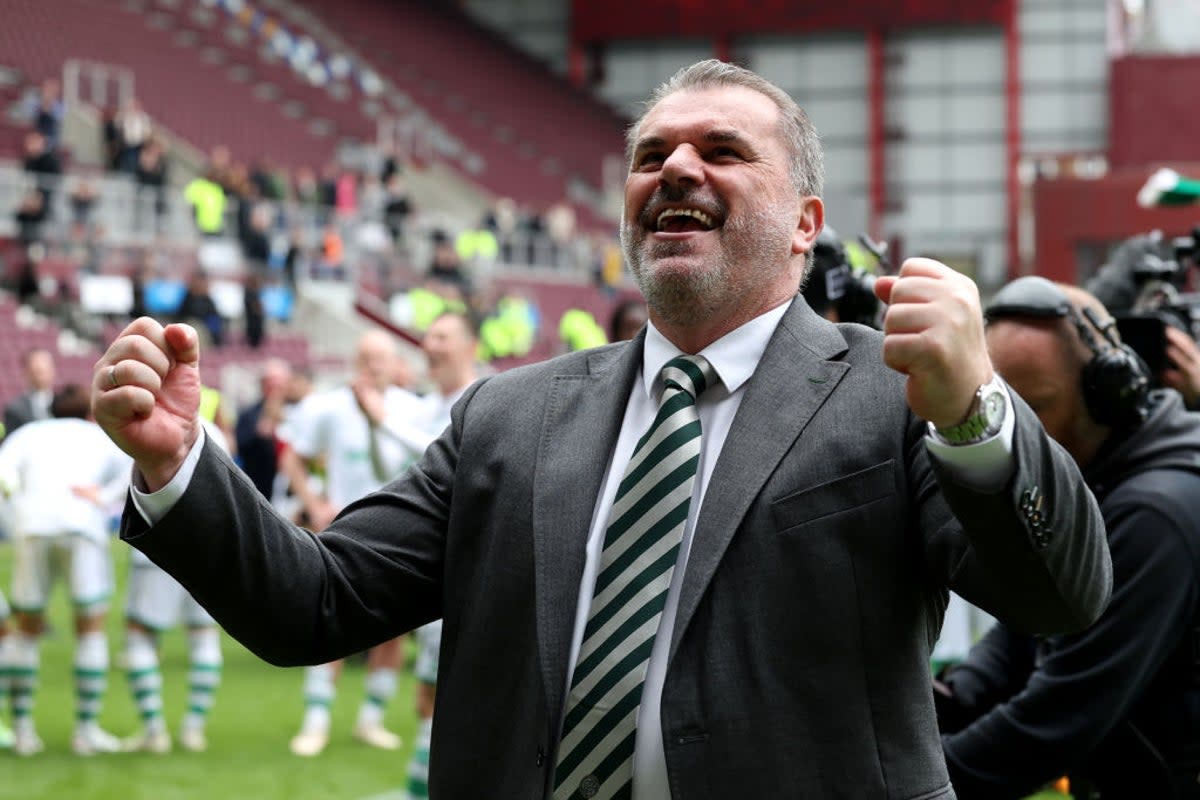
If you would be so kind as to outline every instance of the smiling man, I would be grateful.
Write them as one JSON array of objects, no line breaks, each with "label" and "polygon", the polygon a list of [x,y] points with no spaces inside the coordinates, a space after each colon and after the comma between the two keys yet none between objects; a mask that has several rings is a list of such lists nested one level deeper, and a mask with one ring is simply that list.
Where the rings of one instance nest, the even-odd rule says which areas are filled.
[{"label": "smiling man", "polygon": [[137,481],[122,536],[180,577],[233,635],[276,664],[313,663],[342,655],[443,617],[430,780],[432,797],[684,799],[730,797],[952,798],[929,690],[928,658],[950,587],[1025,632],[1079,629],[1098,616],[1109,594],[1110,566],[1097,509],[1069,458],[1046,437],[1033,414],[992,375],[975,285],[938,262],[914,258],[876,287],[889,308],[885,334],[819,319],[796,294],[823,217],[821,152],[808,117],[785,93],[746,69],[709,60],[683,70],[658,90],[632,133],[622,240],[650,310],[650,324],[631,341],[570,355],[477,382],[456,402],[449,427],[404,476],[345,509],[320,538],[306,536],[275,515],[204,438],[195,419],[200,354],[192,329],[135,320],[97,364],[94,389],[98,418],[137,462]]}]

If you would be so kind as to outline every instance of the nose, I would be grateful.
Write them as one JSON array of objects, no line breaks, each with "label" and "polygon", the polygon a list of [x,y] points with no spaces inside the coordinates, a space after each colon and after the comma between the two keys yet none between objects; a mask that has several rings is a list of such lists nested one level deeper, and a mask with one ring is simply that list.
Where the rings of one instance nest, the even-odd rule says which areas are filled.
[{"label": "nose", "polygon": [[688,144],[681,144],[673,150],[664,162],[660,172],[660,179],[665,185],[678,186],[686,183],[696,185],[703,183],[704,179],[704,164],[700,153],[692,146]]}]

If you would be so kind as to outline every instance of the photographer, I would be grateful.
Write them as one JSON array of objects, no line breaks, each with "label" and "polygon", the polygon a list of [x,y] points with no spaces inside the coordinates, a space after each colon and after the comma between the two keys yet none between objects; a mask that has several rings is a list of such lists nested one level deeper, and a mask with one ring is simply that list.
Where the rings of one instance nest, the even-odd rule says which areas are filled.
[{"label": "photographer", "polygon": [[802,292],[809,306],[824,318],[833,322],[855,322],[880,329],[879,302],[873,290],[875,276],[852,266],[844,246],[833,229],[827,224],[817,237],[812,253],[812,265],[805,277]]},{"label": "photographer", "polygon": [[1176,393],[1150,389],[1143,363],[1117,339],[1104,308],[1086,292],[1032,277],[1019,279],[999,292],[987,310],[987,345],[996,369],[1038,414],[1046,430],[1074,457],[1100,504],[1107,528],[1114,570],[1114,590],[1109,607],[1092,627],[1080,633],[1037,640],[997,624],[935,690],[944,749],[958,798],[1023,798],[1046,782],[1069,773],[1074,798],[1136,798],[1200,798],[1200,663],[1195,649],[1200,631],[1200,418],[1185,411]]},{"label": "photographer", "polygon": [[1167,242],[1159,231],[1127,238],[1116,250],[1110,260],[1086,287],[1118,320],[1118,328],[1127,342],[1149,366],[1154,384],[1179,390],[1189,410],[1200,410],[1200,348],[1195,341],[1196,327],[1193,306],[1200,310],[1200,296],[1181,293],[1188,276],[1187,266],[1197,264],[1197,232]]}]

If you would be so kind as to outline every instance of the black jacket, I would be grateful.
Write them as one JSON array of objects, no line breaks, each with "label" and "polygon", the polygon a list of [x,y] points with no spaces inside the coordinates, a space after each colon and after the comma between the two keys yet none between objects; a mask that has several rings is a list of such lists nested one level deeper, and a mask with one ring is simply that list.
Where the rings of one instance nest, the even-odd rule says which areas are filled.
[{"label": "black jacket", "polygon": [[[1099,621],[1081,633],[1035,641],[998,624],[945,679],[954,696],[939,713],[948,767],[959,798],[1016,798],[1026,796],[1044,782],[1070,772],[1074,783],[1104,786],[1103,797],[1200,797],[1195,774],[1180,776],[1193,763],[1200,740],[1200,684],[1193,678],[1195,635],[1200,604],[1200,416],[1186,411],[1176,392],[1156,392],[1151,417],[1135,431],[1110,439],[1083,474],[1098,499],[1108,529],[1114,585],[1111,603]],[[1150,788],[1171,771],[1196,794],[1175,794]],[[1135,783],[1121,787],[1113,781],[1126,774]]]}]

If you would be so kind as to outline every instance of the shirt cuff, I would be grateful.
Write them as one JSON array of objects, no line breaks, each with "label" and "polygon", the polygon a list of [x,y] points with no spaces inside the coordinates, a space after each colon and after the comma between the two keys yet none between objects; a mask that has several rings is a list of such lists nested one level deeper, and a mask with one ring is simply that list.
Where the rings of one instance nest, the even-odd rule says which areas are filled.
[{"label": "shirt cuff", "polygon": [[1016,467],[1014,457],[1015,415],[1012,408],[1011,390],[1006,385],[1002,384],[1007,400],[1000,430],[997,434],[981,442],[963,445],[954,445],[939,440],[930,433],[925,436],[926,445],[931,455],[953,475],[956,481],[970,489],[983,493],[993,493],[1000,490],[1008,481]]},{"label": "shirt cuff", "polygon": [[190,483],[206,440],[206,435],[202,425],[200,433],[177,473],[169,482],[156,492],[146,493],[138,487],[144,483],[135,466],[133,470],[133,479],[130,485],[131,498],[136,509],[148,525],[153,526],[163,519],[183,495]]}]

